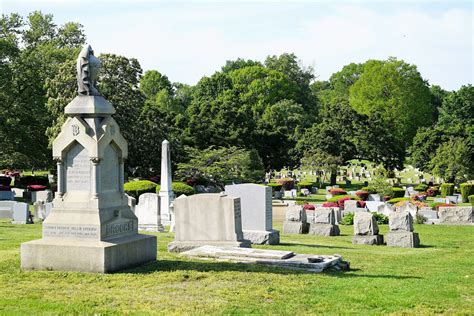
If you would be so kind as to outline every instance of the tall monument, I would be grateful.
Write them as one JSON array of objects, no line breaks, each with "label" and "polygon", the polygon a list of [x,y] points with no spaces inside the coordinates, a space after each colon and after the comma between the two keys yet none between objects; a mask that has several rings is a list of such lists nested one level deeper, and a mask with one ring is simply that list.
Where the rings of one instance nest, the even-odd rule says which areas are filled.
[{"label": "tall monument", "polygon": [[66,106],[65,111],[68,117],[59,134],[53,143],[53,157],[57,164],[57,191],[52,212],[43,223],[43,238],[21,244],[21,268],[29,270],[53,270],[95,272],[106,273],[150,261],[156,260],[157,246],[156,236],[138,234],[138,220],[128,205],[128,199],[123,190],[124,176],[124,161],[127,157],[127,143],[121,134],[118,125],[111,115],[115,113],[114,107],[97,91],[96,83],[100,66],[100,60],[96,58],[90,46],[86,45],[80,53],[77,62],[78,95]]},{"label": "tall monument", "polygon": [[170,206],[174,198],[174,194],[172,190],[172,174],[171,170],[170,147],[170,143],[165,139],[162,143],[161,160],[161,172],[160,189],[159,194],[160,200],[161,218],[162,224],[171,225],[172,218],[171,217]]}]

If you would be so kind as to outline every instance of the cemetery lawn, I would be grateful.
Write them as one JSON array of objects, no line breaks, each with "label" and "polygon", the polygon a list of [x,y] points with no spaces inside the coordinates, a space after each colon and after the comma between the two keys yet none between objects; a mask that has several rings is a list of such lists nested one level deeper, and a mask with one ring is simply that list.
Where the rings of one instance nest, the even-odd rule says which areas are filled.
[{"label": "cemetery lawn", "polygon": [[[341,226],[342,237],[319,237],[307,235],[282,235],[280,246],[258,246],[263,248],[284,249],[302,253],[325,254],[340,254],[351,263],[351,271],[316,274],[251,265],[209,261],[190,260],[166,252],[166,245],[174,238],[172,233],[157,234],[159,247],[158,261],[144,266],[108,275],[85,273],[53,272],[20,272],[20,243],[41,237],[41,225],[12,225],[5,221],[0,221],[0,314],[76,313],[101,314],[133,313],[240,314],[297,314],[340,313],[374,314],[387,313],[430,314],[437,313],[474,314],[474,226],[415,225],[415,229],[420,235],[422,247],[417,249],[390,248],[385,246],[351,245],[352,226]],[[387,232],[387,225],[380,228],[383,234]],[[276,223],[276,230],[282,226]]]}]

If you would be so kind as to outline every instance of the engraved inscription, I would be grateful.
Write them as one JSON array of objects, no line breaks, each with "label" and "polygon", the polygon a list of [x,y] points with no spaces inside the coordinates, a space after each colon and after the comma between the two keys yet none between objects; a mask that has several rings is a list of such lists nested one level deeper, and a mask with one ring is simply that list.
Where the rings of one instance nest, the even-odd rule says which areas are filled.
[{"label": "engraved inscription", "polygon": [[271,230],[272,228],[272,193],[270,188],[267,189],[270,189],[266,191],[265,206],[265,229],[267,230]]},{"label": "engraved inscription", "polygon": [[110,236],[125,233],[132,232],[133,230],[133,221],[131,220],[126,222],[116,223],[106,225],[106,236]]},{"label": "engraved inscription", "polygon": [[90,191],[91,173],[91,163],[88,154],[87,150],[81,145],[78,143],[71,148],[67,154],[66,163],[66,191]]},{"label": "engraved inscription", "polygon": [[88,239],[99,238],[99,230],[98,226],[82,225],[61,225],[57,224],[51,225],[43,224],[43,237],[50,237],[73,238],[84,238]]}]

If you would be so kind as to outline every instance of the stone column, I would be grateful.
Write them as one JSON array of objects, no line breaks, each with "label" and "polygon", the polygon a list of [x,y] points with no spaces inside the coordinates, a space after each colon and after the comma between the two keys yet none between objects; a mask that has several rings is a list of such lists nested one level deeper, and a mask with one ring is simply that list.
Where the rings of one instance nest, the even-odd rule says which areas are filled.
[{"label": "stone column", "polygon": [[171,225],[171,220],[170,205],[174,198],[174,196],[171,185],[172,184],[171,167],[170,154],[169,143],[166,139],[162,142],[161,163],[161,176],[159,196],[160,196],[160,207],[162,223],[167,225]]},{"label": "stone column", "polygon": [[57,193],[58,197],[62,197],[64,193],[63,183],[64,181],[64,170],[63,161],[61,157],[54,157],[55,162],[56,160],[57,168]]},{"label": "stone column", "polygon": [[91,192],[94,199],[98,199],[99,195],[99,193],[100,187],[99,189],[100,181],[100,168],[99,164],[100,162],[100,158],[94,157],[90,158],[92,165],[92,192]]}]

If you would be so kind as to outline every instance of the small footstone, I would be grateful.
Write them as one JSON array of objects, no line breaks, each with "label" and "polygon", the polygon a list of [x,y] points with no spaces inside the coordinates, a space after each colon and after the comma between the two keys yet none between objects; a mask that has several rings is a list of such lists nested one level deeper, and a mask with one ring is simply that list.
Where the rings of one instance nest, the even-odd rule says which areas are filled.
[{"label": "small footstone", "polygon": [[339,226],[335,225],[327,224],[311,224],[309,233],[314,235],[323,236],[338,236],[340,235],[340,231]]},{"label": "small footstone", "polygon": [[419,247],[420,243],[419,237],[417,233],[402,231],[392,231],[394,232],[389,232],[386,236],[387,246],[397,247],[410,248],[415,248]]},{"label": "small footstone", "polygon": [[308,233],[309,229],[309,224],[304,222],[289,221],[285,221],[283,224],[283,233],[288,234],[304,234]]},{"label": "small footstone", "polygon": [[383,235],[354,235],[353,238],[352,243],[355,244],[374,245],[382,245],[383,243]]}]

